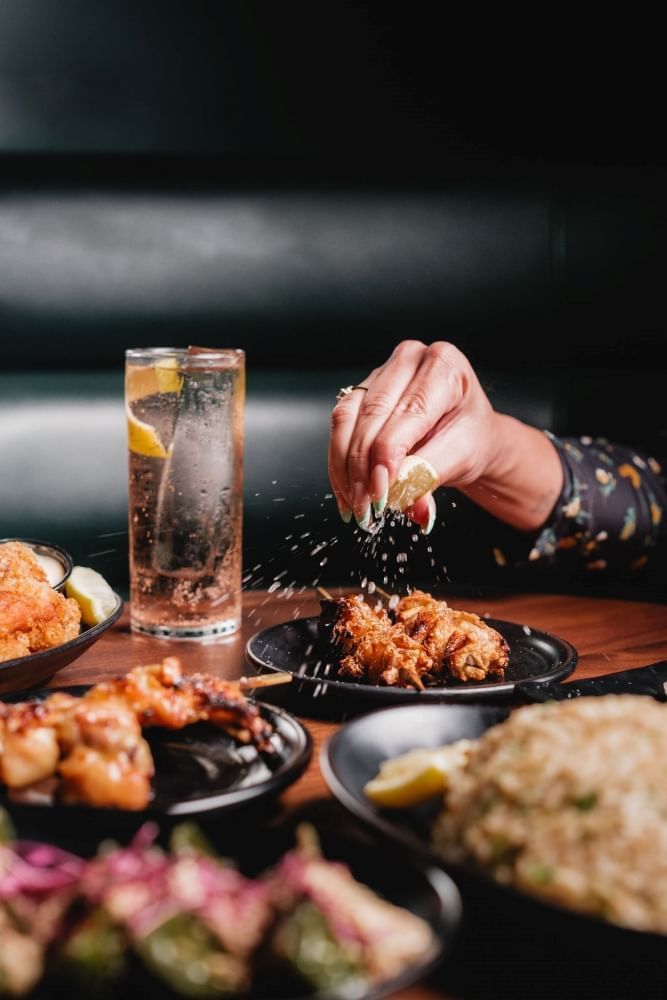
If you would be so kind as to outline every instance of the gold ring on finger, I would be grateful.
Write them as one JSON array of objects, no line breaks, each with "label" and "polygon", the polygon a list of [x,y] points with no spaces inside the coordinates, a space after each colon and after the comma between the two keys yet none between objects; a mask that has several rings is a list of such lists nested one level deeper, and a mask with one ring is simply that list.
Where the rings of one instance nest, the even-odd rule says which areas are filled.
[{"label": "gold ring on finger", "polygon": [[361,390],[365,392],[368,391],[368,387],[360,385],[349,385],[351,386],[342,387],[340,388],[336,397],[337,401],[339,401],[348,395],[355,390]]}]

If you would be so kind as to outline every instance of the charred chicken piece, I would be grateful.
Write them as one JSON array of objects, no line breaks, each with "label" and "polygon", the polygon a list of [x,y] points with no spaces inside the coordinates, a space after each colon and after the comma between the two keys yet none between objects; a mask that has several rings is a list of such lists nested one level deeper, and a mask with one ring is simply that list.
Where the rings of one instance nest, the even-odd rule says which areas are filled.
[{"label": "charred chicken piece", "polygon": [[484,680],[490,675],[503,676],[509,660],[509,648],[505,639],[474,613],[450,609],[445,601],[440,601],[421,591],[416,591],[399,601],[393,616],[380,606],[374,608],[365,602],[363,595],[349,595],[338,599],[321,601],[320,635],[340,653],[338,676],[368,683],[420,688],[440,683],[451,677],[463,682]]},{"label": "charred chicken piece", "polygon": [[41,701],[12,704],[0,703],[0,782],[21,795],[46,791],[46,782],[65,802],[131,810],[145,809],[150,800],[154,767],[151,752],[141,729],[158,725],[177,730],[196,722],[206,721],[223,729],[242,743],[251,743],[263,750],[270,750],[271,727],[254,704],[248,701],[237,683],[223,681],[209,674],[183,675],[179,660],[169,657],[161,663],[134,669],[125,677],[98,684],[80,698],[57,692]]},{"label": "charred chicken piece", "polygon": [[473,613],[451,609],[445,601],[436,600],[428,594],[420,591],[415,591],[399,601],[395,612],[396,618],[410,637],[421,645],[433,662],[433,673],[438,675],[449,674],[461,681],[484,681],[490,673],[502,677],[509,662],[509,647],[503,636]]},{"label": "charred chicken piece", "polygon": [[336,600],[322,601],[322,632],[342,655],[339,664],[339,676],[381,685],[424,688],[422,676],[430,672],[432,662],[424,648],[407,634],[402,625],[394,623],[383,608],[374,609],[366,604],[362,595],[349,595]]},{"label": "charred chicken piece", "polygon": [[271,725],[263,719],[257,706],[247,700],[237,683],[222,680],[210,674],[184,675],[178,657],[168,657],[159,663],[135,668],[126,675],[97,685],[84,696],[89,700],[120,698],[131,708],[143,728],[159,726],[172,729],[180,729],[193,723],[205,721],[224,729],[241,742],[255,744],[259,749],[270,750]]}]

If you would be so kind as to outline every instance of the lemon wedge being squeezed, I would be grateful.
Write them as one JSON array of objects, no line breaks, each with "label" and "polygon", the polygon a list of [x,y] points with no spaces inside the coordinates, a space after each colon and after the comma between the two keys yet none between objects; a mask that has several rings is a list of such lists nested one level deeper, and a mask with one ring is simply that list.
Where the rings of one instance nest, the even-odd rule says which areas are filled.
[{"label": "lemon wedge being squeezed", "polygon": [[101,574],[91,568],[75,565],[65,585],[66,596],[75,599],[80,606],[82,622],[87,625],[95,625],[100,623],[110,616],[116,607],[117,598],[111,587]]},{"label": "lemon wedge being squeezed", "polygon": [[438,482],[437,472],[427,460],[418,455],[408,455],[401,464],[397,477],[389,491],[387,501],[388,508],[402,513],[413,504],[436,486]]}]

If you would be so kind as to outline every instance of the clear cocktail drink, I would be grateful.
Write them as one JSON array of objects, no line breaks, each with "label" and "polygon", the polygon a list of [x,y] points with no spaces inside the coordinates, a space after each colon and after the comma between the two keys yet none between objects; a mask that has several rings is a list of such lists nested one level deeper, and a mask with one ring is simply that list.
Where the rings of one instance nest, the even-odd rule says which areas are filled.
[{"label": "clear cocktail drink", "polygon": [[241,350],[175,349],[128,350],[126,358],[126,406],[128,422],[131,625],[137,631],[178,638],[203,638],[233,633],[241,621],[243,413],[245,390],[245,355]]}]

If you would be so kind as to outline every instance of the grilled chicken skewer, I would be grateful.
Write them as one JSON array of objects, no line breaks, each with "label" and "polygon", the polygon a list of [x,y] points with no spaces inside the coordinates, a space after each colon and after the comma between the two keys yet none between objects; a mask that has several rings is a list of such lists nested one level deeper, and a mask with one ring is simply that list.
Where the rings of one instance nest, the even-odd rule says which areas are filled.
[{"label": "grilled chicken skewer", "polygon": [[322,602],[321,630],[340,652],[339,675],[372,683],[417,688],[440,682],[448,676],[461,681],[481,681],[491,673],[502,677],[509,660],[509,648],[504,638],[475,614],[458,611],[422,592],[416,591],[399,601],[394,611],[370,607],[361,596],[352,595]]},{"label": "grilled chicken skewer", "polygon": [[343,654],[339,664],[339,676],[356,680],[368,680],[372,683],[389,685],[423,687],[421,675],[429,670],[430,663],[419,643],[411,639],[402,627],[394,625],[384,609],[375,610],[365,603],[363,596],[349,596],[322,603],[322,619],[325,630],[329,629],[331,641]]},{"label": "grilled chicken skewer", "polygon": [[457,679],[463,681],[483,681],[490,673],[502,677],[509,660],[509,647],[503,636],[473,613],[451,609],[445,601],[440,601],[421,591],[415,591],[399,601],[395,611],[396,620],[402,624],[408,634],[421,644],[427,655],[432,659],[434,672],[439,673],[448,672]]},{"label": "grilled chicken skewer", "polygon": [[271,725],[263,719],[257,706],[246,700],[239,683],[223,681],[209,674],[183,675],[179,660],[170,656],[160,663],[131,670],[128,675],[95,685],[80,698],[57,692],[42,701],[13,704],[0,703],[0,781],[13,791],[58,784],[59,797],[65,801],[126,809],[145,809],[150,799],[154,761],[141,729],[157,725],[177,730],[196,722],[206,721],[218,726],[243,743],[252,743],[261,750],[270,750]]}]

